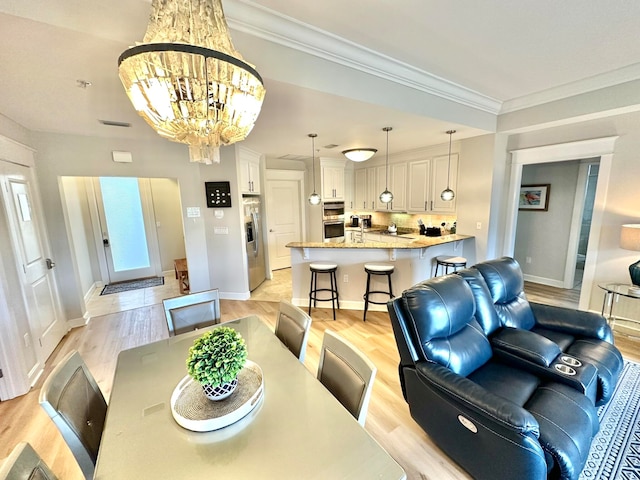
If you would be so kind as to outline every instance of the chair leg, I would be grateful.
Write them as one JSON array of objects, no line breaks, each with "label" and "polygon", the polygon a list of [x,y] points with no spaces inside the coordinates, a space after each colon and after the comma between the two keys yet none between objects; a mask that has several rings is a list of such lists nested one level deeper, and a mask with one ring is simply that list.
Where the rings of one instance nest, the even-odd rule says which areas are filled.
[{"label": "chair leg", "polygon": [[339,293],[337,287],[337,280],[336,273],[334,270],[333,274],[335,287],[335,292],[337,308],[340,309],[339,300]]},{"label": "chair leg", "polygon": [[366,317],[367,313],[369,300],[368,297],[369,297],[370,283],[371,276],[368,272],[367,274],[367,278],[366,289],[364,297],[365,302],[364,306],[364,310],[363,321],[366,321]]},{"label": "chair leg", "polygon": [[312,293],[314,289],[314,280],[315,272],[312,271],[311,274],[311,279],[309,293],[309,297],[308,314],[311,315],[312,297]]},{"label": "chair leg", "polygon": [[389,299],[395,298],[392,290],[391,273],[388,273],[387,275],[389,287]]},{"label": "chair leg", "polygon": [[335,271],[331,272],[330,273],[330,282],[332,307],[333,317],[334,321],[336,320],[335,307],[335,302],[337,299],[337,281],[335,273]]}]

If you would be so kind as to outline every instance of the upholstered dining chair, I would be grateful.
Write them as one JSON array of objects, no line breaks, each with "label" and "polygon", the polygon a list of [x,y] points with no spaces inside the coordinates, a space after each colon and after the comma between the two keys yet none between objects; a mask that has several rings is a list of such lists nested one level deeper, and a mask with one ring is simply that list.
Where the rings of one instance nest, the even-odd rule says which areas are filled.
[{"label": "upholstered dining chair", "polygon": [[369,359],[352,344],[339,336],[334,331],[327,329],[324,334],[317,375],[318,379],[357,420],[360,424],[364,426],[377,368]]},{"label": "upholstered dining chair", "polygon": [[10,454],[0,466],[0,480],[57,480],[57,478],[38,454],[28,442],[21,442],[14,447]]},{"label": "upholstered dining chair", "polygon": [[56,366],[45,381],[40,392],[39,400],[40,404],[59,430],[79,465],[86,479],[92,479],[101,439],[107,408],[106,401],[93,376],[77,351],[72,351]]},{"label": "upholstered dining chair", "polygon": [[275,334],[288,349],[303,363],[305,356],[309,331],[312,321],[311,317],[305,312],[296,306],[287,301],[281,300],[279,306],[279,311],[276,321]]},{"label": "upholstered dining chair", "polygon": [[221,319],[219,291],[218,288],[206,291],[184,295],[163,300],[164,310],[170,337],[209,326],[220,323]]}]

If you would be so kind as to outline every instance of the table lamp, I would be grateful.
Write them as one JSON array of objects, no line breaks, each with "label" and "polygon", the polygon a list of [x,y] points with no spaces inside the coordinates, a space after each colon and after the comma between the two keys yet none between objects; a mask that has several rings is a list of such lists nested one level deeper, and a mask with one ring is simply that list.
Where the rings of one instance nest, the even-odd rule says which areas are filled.
[{"label": "table lamp", "polygon": [[[640,251],[640,224],[627,224],[622,226],[621,230],[620,247],[623,249],[635,251]],[[640,260],[629,266],[631,281],[634,286],[631,290],[640,294]]]}]

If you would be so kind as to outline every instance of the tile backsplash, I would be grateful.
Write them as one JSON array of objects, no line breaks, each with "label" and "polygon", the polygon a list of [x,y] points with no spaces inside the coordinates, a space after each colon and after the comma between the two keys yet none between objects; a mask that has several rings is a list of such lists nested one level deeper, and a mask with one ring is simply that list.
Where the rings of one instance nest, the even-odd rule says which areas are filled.
[{"label": "tile backsplash", "polygon": [[[418,220],[421,219],[425,226],[440,226],[444,221],[447,232],[456,220],[456,215],[441,215],[419,214],[393,213],[381,212],[371,212],[372,225],[388,225],[394,222],[400,228],[408,228],[418,230]],[[346,213],[347,221],[352,213]]]}]

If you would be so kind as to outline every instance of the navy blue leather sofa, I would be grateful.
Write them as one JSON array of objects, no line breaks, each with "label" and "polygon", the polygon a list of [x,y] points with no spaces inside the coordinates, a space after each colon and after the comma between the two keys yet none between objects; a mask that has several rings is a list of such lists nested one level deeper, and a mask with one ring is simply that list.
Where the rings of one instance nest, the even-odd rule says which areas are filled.
[{"label": "navy blue leather sofa", "polygon": [[[387,304],[400,356],[399,375],[404,397],[415,420],[441,449],[476,479],[577,479],[584,466],[593,437],[599,428],[594,402],[603,402],[598,366],[572,355],[583,350],[571,346],[581,340],[584,326],[570,324],[571,313],[564,321],[550,319],[525,328],[506,326],[492,295],[480,269],[474,268],[419,283]],[[564,349],[549,338],[540,334],[547,326],[551,332],[573,336],[573,342],[563,342]],[[563,328],[552,328],[554,321],[575,329],[572,334]],[[608,389],[614,386],[618,375],[610,375]],[[594,320],[603,335],[607,338],[607,329]]]}]

